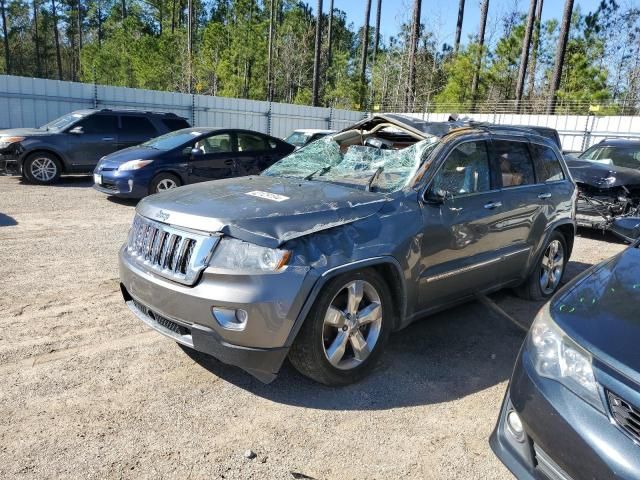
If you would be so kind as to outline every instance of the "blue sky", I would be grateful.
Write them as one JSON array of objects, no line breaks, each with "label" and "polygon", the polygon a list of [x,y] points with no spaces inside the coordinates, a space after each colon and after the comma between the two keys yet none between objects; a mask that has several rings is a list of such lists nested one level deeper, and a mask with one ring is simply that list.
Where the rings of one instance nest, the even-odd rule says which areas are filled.
[{"label": "blue sky", "polygon": [[[441,43],[446,42],[453,45],[458,9],[458,0],[422,0],[422,22],[426,24],[429,30],[438,30],[437,35]],[[410,19],[412,11],[413,0],[382,0],[382,10],[381,31],[385,38],[396,34],[401,23]],[[499,33],[500,26],[499,21],[503,14],[513,9],[514,5],[525,14],[529,5],[529,0],[490,0],[489,5],[488,29],[489,41],[493,32]],[[362,25],[364,20],[364,0],[334,0],[334,7],[345,11],[349,22],[353,23],[356,27]],[[479,22],[479,8],[480,0],[466,0],[462,39],[464,43],[469,35],[477,33]],[[564,4],[564,0],[544,0],[543,11],[543,20],[551,18],[561,19]],[[601,0],[575,0],[574,9],[579,7],[584,12],[595,10]],[[375,20],[377,0],[372,0],[371,25],[375,25]],[[329,0],[323,0],[323,10],[328,13],[329,5]],[[309,0],[309,4],[315,8],[317,2]],[[623,0],[619,2],[623,5],[627,2]]]}]

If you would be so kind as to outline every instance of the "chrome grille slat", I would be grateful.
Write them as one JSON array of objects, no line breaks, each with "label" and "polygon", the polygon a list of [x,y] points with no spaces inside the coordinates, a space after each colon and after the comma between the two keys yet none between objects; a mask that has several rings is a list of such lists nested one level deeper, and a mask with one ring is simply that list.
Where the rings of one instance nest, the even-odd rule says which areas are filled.
[{"label": "chrome grille slat", "polygon": [[640,408],[639,408],[612,392],[607,390],[607,398],[611,414],[616,423],[634,439],[638,443],[640,443]]},{"label": "chrome grille slat", "polygon": [[205,263],[207,259],[219,240],[219,235],[209,235],[183,231],[162,223],[158,222],[136,215],[129,233],[126,251],[130,259],[140,267],[172,280],[189,285],[194,284],[202,270],[206,267]]}]

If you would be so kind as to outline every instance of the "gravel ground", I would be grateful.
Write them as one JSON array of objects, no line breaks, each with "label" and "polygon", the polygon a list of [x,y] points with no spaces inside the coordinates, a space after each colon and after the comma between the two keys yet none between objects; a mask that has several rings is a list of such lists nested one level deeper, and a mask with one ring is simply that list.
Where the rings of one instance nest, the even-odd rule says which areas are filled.
[{"label": "gravel ground", "polygon": [[[411,478],[511,478],[486,443],[495,423],[511,369],[525,333],[509,320],[481,303],[470,303],[429,318],[393,335],[382,362],[373,375],[358,385],[337,389],[322,387],[300,376],[287,364],[277,381],[265,386],[240,370],[200,355],[187,353],[171,341],[149,330],[128,311],[120,299],[116,257],[134,213],[134,204],[114,201],[91,189],[87,177],[69,177],[55,187],[24,185],[15,177],[0,177],[0,409],[0,477],[59,478],[275,478],[352,479]],[[569,277],[625,247],[611,238],[581,232],[568,271]],[[529,325],[538,307],[502,291],[491,298],[521,325]],[[245,451],[252,450],[257,457],[245,459]]]}]

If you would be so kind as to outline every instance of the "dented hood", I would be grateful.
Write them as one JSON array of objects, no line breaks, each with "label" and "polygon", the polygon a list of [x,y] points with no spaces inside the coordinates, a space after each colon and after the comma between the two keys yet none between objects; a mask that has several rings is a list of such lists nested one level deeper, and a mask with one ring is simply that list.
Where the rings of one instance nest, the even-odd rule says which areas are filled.
[{"label": "dented hood", "polygon": [[[578,158],[567,156],[566,161],[572,176],[576,182],[590,185],[599,188],[607,188],[621,186],[635,186],[640,185],[640,170],[605,164],[592,161],[582,160]],[[604,178],[614,178],[613,183],[606,183]]]},{"label": "dented hood", "polygon": [[177,226],[210,232],[219,232],[246,241],[267,247],[277,247],[289,240],[368,217],[378,211],[387,200],[387,196],[322,181],[308,181],[284,177],[252,176],[194,184],[147,197],[138,204],[137,212],[145,217]]}]

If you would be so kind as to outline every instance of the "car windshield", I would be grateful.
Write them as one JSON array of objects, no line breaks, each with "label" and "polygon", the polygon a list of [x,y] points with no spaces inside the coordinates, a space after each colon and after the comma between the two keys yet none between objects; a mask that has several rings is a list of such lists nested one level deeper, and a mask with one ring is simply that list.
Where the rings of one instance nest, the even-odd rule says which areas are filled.
[{"label": "car windshield", "polygon": [[86,114],[72,112],[56,119],[42,126],[41,128],[47,130],[52,130],[59,131],[64,129],[86,116]]},{"label": "car windshield", "polygon": [[286,142],[298,147],[303,147],[311,136],[311,134],[302,132],[295,131],[285,139]]},{"label": "car windshield", "polygon": [[579,158],[599,163],[635,169],[640,169],[640,146],[610,146],[595,146],[582,153]]},{"label": "car windshield", "polygon": [[437,137],[431,137],[403,149],[382,149],[374,146],[360,145],[341,146],[331,137],[326,137],[312,143],[282,159],[261,174],[269,176],[281,176],[332,182],[346,184],[365,189],[371,181],[371,189],[380,192],[393,192],[403,188],[414,175],[426,156],[434,149],[438,142]]},{"label": "car windshield", "polygon": [[184,129],[165,134],[147,141],[142,144],[142,146],[159,150],[168,151],[180,147],[199,136],[205,134],[206,131]]}]

